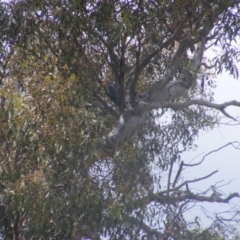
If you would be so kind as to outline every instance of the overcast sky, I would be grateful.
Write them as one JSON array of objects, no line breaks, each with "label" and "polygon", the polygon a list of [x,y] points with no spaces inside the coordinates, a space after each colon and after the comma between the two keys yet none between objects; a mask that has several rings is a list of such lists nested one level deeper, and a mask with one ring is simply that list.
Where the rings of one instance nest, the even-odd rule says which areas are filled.
[{"label": "overcast sky", "polygon": [[[220,171],[210,178],[195,184],[191,185],[194,189],[203,191],[217,182],[223,181],[218,185],[223,185],[231,181],[230,183],[220,189],[225,193],[228,194],[235,192],[240,192],[240,150],[237,150],[230,146],[220,151],[212,154],[199,166],[190,169],[184,173],[184,179],[187,180],[194,179],[208,174],[216,170]],[[187,163],[200,154],[203,154],[195,159],[194,162],[200,161],[203,155],[228,143],[229,142],[240,141],[240,125],[235,126],[221,126],[209,132],[203,132],[196,143],[198,145],[198,149],[193,152],[189,152],[185,153],[182,160]],[[227,73],[223,73],[217,80],[217,88],[215,91],[215,103],[222,103],[226,101],[235,100],[240,101],[240,81],[235,79]],[[210,211],[216,212],[221,211],[226,211],[229,207],[224,204],[213,203],[209,204],[202,204]],[[227,108],[227,112],[234,117],[239,117],[240,121],[240,108],[235,107]],[[240,211],[240,199],[236,199],[230,203],[230,207],[236,208]],[[188,214],[194,218],[199,213],[198,210],[191,210]],[[240,63],[238,68],[240,71]],[[208,195],[212,195],[210,191]]]}]

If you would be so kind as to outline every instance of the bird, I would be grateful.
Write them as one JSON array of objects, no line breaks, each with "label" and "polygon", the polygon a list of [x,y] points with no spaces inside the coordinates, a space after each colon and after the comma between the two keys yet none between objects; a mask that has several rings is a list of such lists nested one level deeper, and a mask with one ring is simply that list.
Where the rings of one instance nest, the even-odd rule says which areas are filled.
[{"label": "bird", "polygon": [[115,85],[111,83],[108,81],[104,81],[103,84],[105,86],[106,90],[106,92],[109,98],[118,106],[122,105],[121,104],[121,100],[119,96],[118,91]]}]

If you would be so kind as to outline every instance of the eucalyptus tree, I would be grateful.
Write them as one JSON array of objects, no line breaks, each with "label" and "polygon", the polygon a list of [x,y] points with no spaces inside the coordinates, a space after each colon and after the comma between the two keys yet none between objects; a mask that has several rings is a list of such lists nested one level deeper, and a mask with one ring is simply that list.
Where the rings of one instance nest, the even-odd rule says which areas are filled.
[{"label": "eucalyptus tree", "polygon": [[[65,0],[47,1],[15,0],[1,3],[0,10],[1,46],[1,122],[0,157],[1,165],[1,232],[6,239],[100,239],[104,237],[114,239],[198,239],[218,237],[220,217],[207,231],[193,230],[199,226],[197,215],[194,222],[186,221],[184,214],[190,205],[199,202],[210,202],[227,203],[239,194],[234,192],[223,199],[211,185],[202,194],[191,189],[192,183],[211,177],[215,172],[194,180],[183,180],[184,169],[192,166],[181,160],[181,153],[193,148],[200,130],[209,130],[220,122],[218,112],[235,121],[237,117],[227,114],[227,106],[240,107],[240,103],[235,100],[218,104],[212,100],[216,76],[225,70],[237,78],[238,74],[236,63],[239,59],[239,49],[235,43],[240,30],[239,1],[235,0],[194,1],[190,0],[158,1],[87,1]],[[214,57],[209,57],[208,51],[218,51]],[[239,150],[239,144],[235,142],[230,144]],[[173,169],[176,164],[179,168],[174,176]]]}]

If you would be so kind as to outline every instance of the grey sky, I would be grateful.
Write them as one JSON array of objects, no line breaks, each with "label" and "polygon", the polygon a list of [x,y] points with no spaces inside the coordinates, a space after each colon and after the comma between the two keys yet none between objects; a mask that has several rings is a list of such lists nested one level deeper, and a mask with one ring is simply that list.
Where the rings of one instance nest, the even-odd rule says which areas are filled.
[{"label": "grey sky", "polygon": [[[220,189],[225,193],[228,194],[235,192],[240,192],[240,150],[236,150],[230,146],[222,150],[209,156],[203,163],[202,165],[188,170],[184,174],[184,179],[194,179],[208,174],[216,170],[220,171],[210,178],[195,184],[191,185],[192,188],[198,190],[203,191],[217,182],[220,182],[218,186],[223,185],[231,181],[230,183]],[[185,162],[189,162],[201,153],[205,154],[224,145],[229,142],[240,141],[240,125],[235,126],[220,126],[209,132],[203,132],[196,143],[198,145],[198,149],[192,152],[188,152],[183,155],[183,159]],[[235,79],[226,72],[217,79],[217,87],[214,98],[216,103],[222,103],[226,101],[235,100],[240,101],[240,81]],[[225,211],[231,207],[236,208],[240,210],[240,199],[236,199],[231,202],[230,207],[223,204],[214,203],[210,204],[203,204],[208,210],[214,212]],[[234,107],[230,107],[226,111],[234,117],[239,117],[240,121],[240,108]],[[199,214],[199,210],[191,210],[188,214],[189,217],[194,217]],[[193,161],[195,162],[200,161],[203,155],[203,154]],[[237,68],[240,69],[240,63]],[[212,195],[210,191],[208,195]]]}]

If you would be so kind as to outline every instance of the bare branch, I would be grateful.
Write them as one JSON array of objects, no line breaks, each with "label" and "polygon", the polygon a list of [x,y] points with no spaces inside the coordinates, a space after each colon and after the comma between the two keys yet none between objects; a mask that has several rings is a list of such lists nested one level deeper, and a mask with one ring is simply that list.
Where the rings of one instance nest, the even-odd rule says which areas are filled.
[{"label": "bare branch", "polygon": [[219,171],[217,170],[216,170],[211,173],[203,177],[194,179],[195,180],[189,180],[185,181],[174,189],[172,190],[176,190],[179,189],[183,186],[187,184],[197,182],[203,180],[204,180],[210,177]]},{"label": "bare branch", "polygon": [[195,194],[191,192],[186,191],[184,192],[179,192],[178,196],[169,196],[163,195],[159,193],[154,195],[149,198],[149,203],[152,202],[157,202],[163,204],[173,204],[188,200],[200,202],[210,202],[227,203],[234,198],[238,198],[240,197],[239,193],[234,193],[225,198],[221,198],[221,197],[216,198],[215,195],[207,196],[202,196],[198,194]]},{"label": "bare branch", "polygon": [[175,186],[181,174],[184,162],[182,160],[179,167],[179,168],[174,181],[173,184],[173,188],[175,188]]},{"label": "bare branch", "polygon": [[[236,149],[240,149],[240,143],[237,141],[233,141],[235,142],[230,142],[220,147],[219,148],[212,151],[211,151],[205,155],[203,157],[201,161],[197,163],[193,164],[185,164],[184,162],[184,166],[191,167],[199,165],[205,160],[205,158],[215,152],[217,152],[226,147],[230,145],[234,147]],[[238,146],[234,146],[234,144],[236,144],[237,142]]]},{"label": "bare branch", "polygon": [[[223,223],[224,222],[229,222],[234,221],[235,223],[237,219],[239,222],[239,211],[237,211],[234,215],[229,218],[225,218],[221,216],[218,215],[225,213],[223,212],[216,214],[216,220]],[[226,213],[228,213],[227,211]]]},{"label": "bare branch", "polygon": [[[178,103],[170,102],[162,103],[161,106],[163,108],[171,108],[174,110],[182,110],[192,105],[196,105],[205,106],[211,108],[216,109],[222,112],[225,116],[234,120],[236,121],[238,120],[234,118],[227,113],[226,114],[225,108],[229,107],[230,106],[235,106],[240,107],[240,102],[234,100],[220,104],[213,103],[202,100],[194,99],[183,103]],[[157,108],[159,108],[159,104],[157,102],[156,104],[152,104],[152,109]]]},{"label": "bare branch", "polygon": [[240,120],[239,120],[240,118],[235,118],[238,120],[237,124],[236,122],[232,123],[232,120],[231,120],[227,122],[221,122],[218,124],[222,125],[231,126],[235,126],[240,125]]},{"label": "bare branch", "polygon": [[[195,180],[189,180],[185,181],[178,186],[174,188],[171,188],[171,189],[159,192],[158,195],[162,195],[160,196],[167,194],[169,193],[167,192],[176,192],[181,188],[186,185],[187,187],[189,183],[192,183],[207,179],[208,178],[212,176],[213,175],[219,171],[216,170],[211,173],[203,177],[194,179]],[[192,194],[188,188],[188,191],[187,192]],[[181,193],[181,191],[178,192]]]},{"label": "bare branch", "polygon": [[225,198],[217,197],[217,199],[215,195],[208,196],[204,196],[197,194],[195,194],[189,191],[178,191],[180,192],[175,192],[171,195],[169,196],[165,193],[164,195],[163,192],[157,193],[153,195],[146,197],[140,201],[139,200],[132,203],[132,211],[140,206],[141,206],[143,200],[147,205],[153,202],[154,202],[158,203],[162,205],[173,205],[177,203],[188,201],[201,202],[211,202],[224,203],[228,203],[234,198],[240,198],[240,197],[239,193],[233,193],[229,195]]}]

